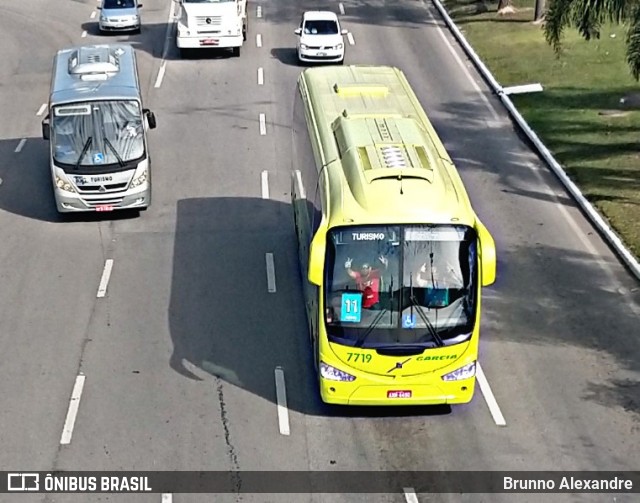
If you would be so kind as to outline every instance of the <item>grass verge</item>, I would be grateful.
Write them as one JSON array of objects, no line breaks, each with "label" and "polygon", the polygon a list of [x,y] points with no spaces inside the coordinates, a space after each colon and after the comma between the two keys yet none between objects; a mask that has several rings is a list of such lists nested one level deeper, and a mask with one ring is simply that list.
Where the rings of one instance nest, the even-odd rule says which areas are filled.
[{"label": "grass verge", "polygon": [[636,257],[640,256],[640,154],[638,136],[640,129],[640,85],[632,78],[625,59],[625,27],[604,25],[600,40],[584,41],[573,29],[566,30],[562,54],[558,59],[545,40],[541,25],[533,23],[534,0],[515,0],[516,13],[499,16],[496,11],[497,3],[463,0],[444,0],[443,4],[470,43],[501,85],[507,86],[541,82],[544,92],[510,96],[519,111],[586,196],[617,231]]}]

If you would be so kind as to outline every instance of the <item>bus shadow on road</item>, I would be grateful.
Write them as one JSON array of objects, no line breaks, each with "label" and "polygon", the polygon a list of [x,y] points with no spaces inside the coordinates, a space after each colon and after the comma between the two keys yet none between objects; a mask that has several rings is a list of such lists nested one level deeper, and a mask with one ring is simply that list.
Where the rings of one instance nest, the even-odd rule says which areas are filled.
[{"label": "bus shadow on road", "polygon": [[[188,368],[192,366],[268,401],[277,403],[274,372],[278,366],[285,371],[288,409],[309,415],[351,417],[390,417],[414,415],[442,415],[451,413],[451,407],[340,407],[324,405],[320,400],[311,351],[299,272],[291,206],[274,200],[254,198],[221,197],[178,200],[169,319],[173,348],[169,366],[188,379],[201,380]],[[272,253],[275,267],[275,292],[268,292],[266,256]]]}]

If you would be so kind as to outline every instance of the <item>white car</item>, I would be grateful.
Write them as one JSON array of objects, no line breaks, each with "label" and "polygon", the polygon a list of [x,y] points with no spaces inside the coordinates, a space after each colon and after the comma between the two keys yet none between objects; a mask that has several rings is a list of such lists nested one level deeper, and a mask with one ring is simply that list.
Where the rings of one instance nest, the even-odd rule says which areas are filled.
[{"label": "white car", "polygon": [[344,60],[344,41],[343,36],[349,32],[341,28],[337,15],[330,11],[307,11],[302,15],[300,26],[293,32],[298,35],[297,50],[299,62],[334,62],[342,64]]}]

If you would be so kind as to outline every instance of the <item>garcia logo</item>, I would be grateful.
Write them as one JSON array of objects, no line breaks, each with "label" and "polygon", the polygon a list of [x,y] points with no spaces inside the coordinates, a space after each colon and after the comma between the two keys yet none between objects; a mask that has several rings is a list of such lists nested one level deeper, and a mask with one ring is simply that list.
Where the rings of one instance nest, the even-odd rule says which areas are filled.
[{"label": "garcia logo", "polygon": [[441,355],[439,356],[420,356],[415,359],[418,361],[433,361],[457,359],[457,355]]},{"label": "garcia logo", "polygon": [[357,241],[364,240],[381,240],[385,239],[385,234],[381,232],[377,233],[373,232],[352,232],[352,239]]}]

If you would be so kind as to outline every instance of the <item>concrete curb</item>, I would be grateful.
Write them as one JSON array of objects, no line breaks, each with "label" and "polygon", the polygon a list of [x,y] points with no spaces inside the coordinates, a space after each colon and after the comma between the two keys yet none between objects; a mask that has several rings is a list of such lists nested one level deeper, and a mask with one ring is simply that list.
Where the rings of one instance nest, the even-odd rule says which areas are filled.
[{"label": "concrete curb", "polygon": [[439,0],[431,0],[444,20],[447,26],[473,63],[506,108],[511,116],[533,144],[546,162],[594,225],[635,276],[640,280],[640,263],[633,254],[624,244],[621,239],[592,205],[584,196],[550,152],[526,122],[503,89],[478,56],[459,29],[452,20]]}]

